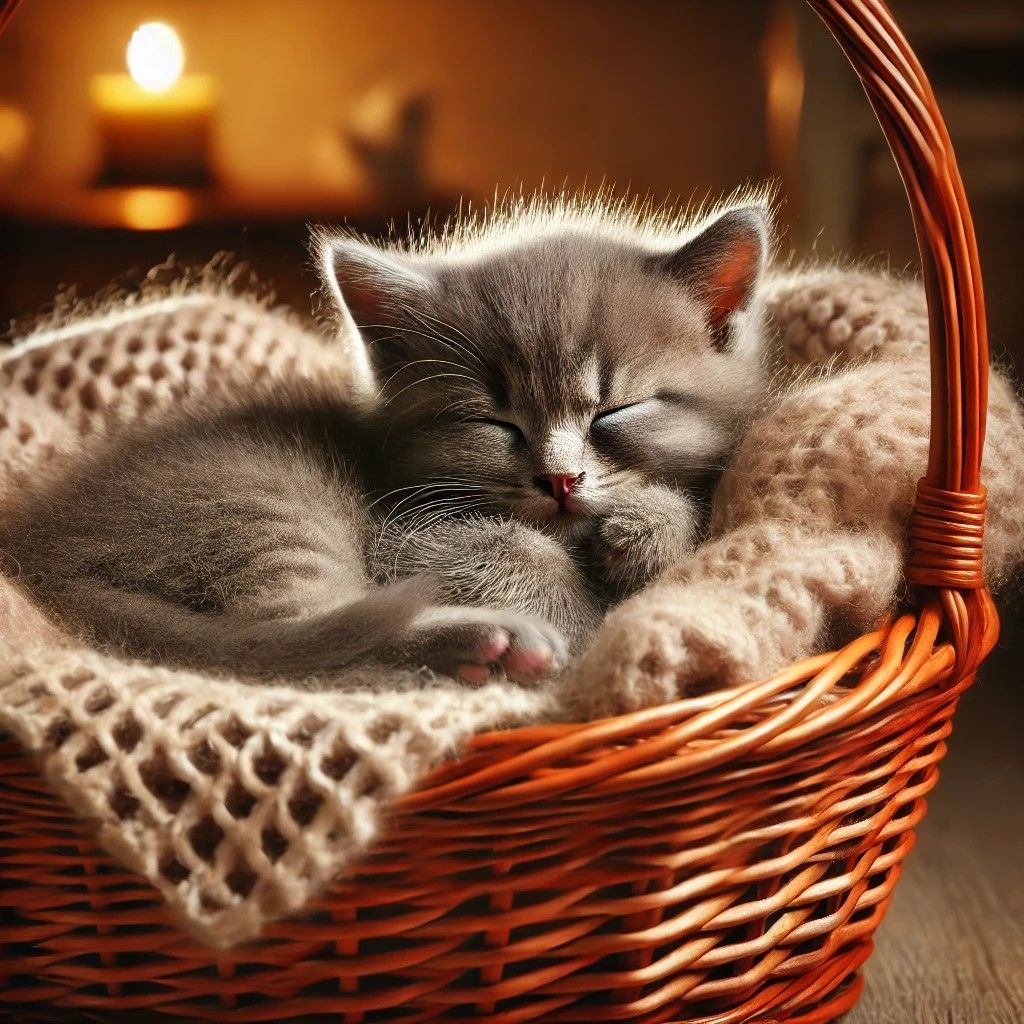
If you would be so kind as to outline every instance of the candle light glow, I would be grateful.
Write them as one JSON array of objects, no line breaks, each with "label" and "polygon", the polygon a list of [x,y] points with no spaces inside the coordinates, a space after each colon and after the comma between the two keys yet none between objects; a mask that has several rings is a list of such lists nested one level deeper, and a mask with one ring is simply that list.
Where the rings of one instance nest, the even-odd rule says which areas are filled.
[{"label": "candle light glow", "polygon": [[188,193],[184,190],[171,188],[136,188],[127,190],[120,200],[120,211],[123,223],[131,229],[148,231],[167,230],[179,227],[188,221],[192,211],[192,203]]},{"label": "candle light glow", "polygon": [[[127,72],[94,75],[92,89],[104,161],[97,181],[107,185],[203,186],[212,180],[207,161],[210,137],[210,122],[215,104],[214,80],[209,74],[183,73],[185,61],[184,48],[175,30],[164,22],[148,22],[136,28],[126,49]],[[179,218],[178,209],[147,200],[125,212],[127,219],[143,228]]]},{"label": "candle light glow", "polygon": [[184,52],[180,39],[172,27],[162,22],[151,22],[141,25],[133,34],[126,50],[126,61],[130,75],[139,86],[149,92],[159,93],[168,90],[180,77],[184,67]]}]

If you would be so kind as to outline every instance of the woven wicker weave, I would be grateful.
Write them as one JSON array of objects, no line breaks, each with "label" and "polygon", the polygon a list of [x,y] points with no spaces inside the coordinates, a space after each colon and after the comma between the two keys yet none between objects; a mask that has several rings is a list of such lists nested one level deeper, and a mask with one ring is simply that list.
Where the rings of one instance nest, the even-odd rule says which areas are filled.
[{"label": "woven wicker weave", "polygon": [[885,911],[941,760],[957,700],[995,641],[998,622],[980,572],[985,493],[979,481],[988,360],[981,281],[972,226],[950,142],[924,73],[881,0],[811,0],[859,74],[903,173],[918,232],[933,338],[931,453],[911,526],[912,552],[906,578],[916,586],[918,608],[835,652],[815,657],[757,685],[591,724],[532,728],[477,737],[465,758],[438,771],[402,805],[390,836],[355,877],[341,883],[302,919],[273,925],[261,944],[229,954],[215,954],[176,935],[157,893],[115,865],[43,785],[31,765],[12,744],[0,745],[0,876],[5,932],[0,939],[0,1006],[24,1020],[44,1005],[135,1020],[161,1014],[204,1020],[267,1021],[325,1018],[353,1022],[492,1018],[497,1021],[772,1022],[807,1024],[832,1020],[855,1003],[874,929]]}]

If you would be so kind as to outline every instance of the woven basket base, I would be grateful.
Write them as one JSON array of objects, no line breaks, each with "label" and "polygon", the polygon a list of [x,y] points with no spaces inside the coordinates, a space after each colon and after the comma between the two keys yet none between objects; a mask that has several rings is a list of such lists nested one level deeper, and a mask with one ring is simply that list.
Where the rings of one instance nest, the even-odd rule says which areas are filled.
[{"label": "woven basket base", "polygon": [[[831,741],[793,754],[785,771],[766,766],[660,783],[647,808],[625,824],[614,793],[579,791],[567,800],[555,837],[538,829],[532,805],[431,810],[405,812],[356,877],[340,882],[303,918],[274,924],[263,942],[223,955],[185,939],[168,918],[162,898],[147,883],[119,867],[46,787],[31,761],[10,741],[0,741],[4,799],[0,805],[0,1018],[15,1020],[156,1020],[402,1022],[487,1019],[503,1023],[628,1021],[632,1024],[826,1024],[851,1008],[863,987],[857,970],[866,961],[938,771],[957,698],[972,679],[966,678],[911,699]],[[799,844],[821,833],[817,814],[793,836],[719,853],[724,877],[706,884],[709,866],[652,870],[658,860],[684,859],[705,841],[694,819],[710,816],[707,833],[722,829],[715,787],[729,789],[729,777],[744,777],[721,805],[736,807],[737,792],[783,807],[787,794],[813,792],[801,807],[818,807],[829,836],[814,854]],[[639,818],[644,835],[642,852],[630,858]],[[790,856],[796,867],[779,872],[777,858]],[[702,879],[700,891],[685,891],[695,877]]]}]

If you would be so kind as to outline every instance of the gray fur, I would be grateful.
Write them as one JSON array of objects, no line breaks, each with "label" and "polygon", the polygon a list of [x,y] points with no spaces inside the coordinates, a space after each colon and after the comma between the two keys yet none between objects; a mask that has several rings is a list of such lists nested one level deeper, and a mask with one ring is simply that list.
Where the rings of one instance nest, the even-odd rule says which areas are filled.
[{"label": "gray fur", "polygon": [[[767,241],[766,216],[760,207],[734,208],[696,228],[645,230],[589,208],[586,217],[487,227],[433,248],[380,249],[346,237],[321,237],[320,255],[354,353],[359,382],[351,400],[292,384],[230,404],[208,399],[150,426],[125,431],[94,458],[80,460],[21,500],[0,525],[0,545],[21,568],[24,579],[62,618],[96,642],[169,663],[268,677],[340,679],[348,666],[370,662],[428,668],[478,682],[494,667],[526,682],[557,668],[587,641],[610,603],[644,585],[698,543],[712,484],[758,402],[763,384],[759,283]],[[546,473],[579,476],[565,512],[542,484]]]}]

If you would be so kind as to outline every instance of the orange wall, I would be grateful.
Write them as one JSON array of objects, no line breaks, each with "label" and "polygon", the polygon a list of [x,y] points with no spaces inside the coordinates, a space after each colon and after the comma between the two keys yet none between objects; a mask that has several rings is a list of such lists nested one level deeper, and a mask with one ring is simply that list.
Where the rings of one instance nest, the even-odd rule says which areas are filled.
[{"label": "orange wall", "polygon": [[383,81],[430,89],[436,100],[428,157],[434,181],[481,196],[505,186],[609,181],[660,197],[722,190],[766,174],[760,45],[766,0],[276,0],[26,0],[0,44],[0,100],[21,105],[34,121],[29,170],[33,177],[85,181],[96,159],[88,90],[92,73],[123,68],[124,45],[137,23],[158,17],[174,23],[184,39],[190,68],[213,73],[221,91],[218,149],[224,173],[240,183],[297,188],[353,182],[333,133],[366,89]]}]

